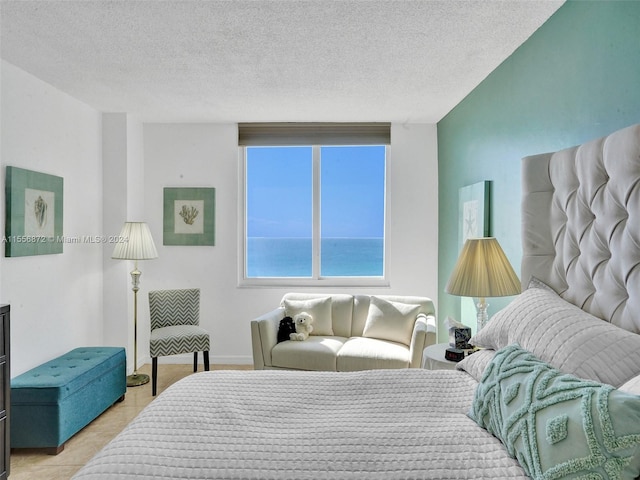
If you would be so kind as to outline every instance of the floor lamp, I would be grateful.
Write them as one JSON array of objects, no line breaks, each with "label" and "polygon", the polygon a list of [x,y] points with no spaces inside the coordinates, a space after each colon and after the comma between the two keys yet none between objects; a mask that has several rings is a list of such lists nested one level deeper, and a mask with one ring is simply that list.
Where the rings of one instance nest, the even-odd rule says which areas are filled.
[{"label": "floor lamp", "polygon": [[145,222],[126,222],[120,234],[120,240],[116,245],[112,257],[114,259],[135,260],[134,270],[130,272],[132,280],[132,289],[134,293],[134,354],[133,358],[134,366],[134,370],[133,374],[127,376],[127,386],[139,386],[148,383],[150,379],[148,375],[137,373],[137,295],[139,288],[139,280],[141,273],[138,269],[137,262],[139,260],[153,259],[159,257],[148,226]]},{"label": "floor lamp", "polygon": [[497,240],[491,236],[482,238],[470,238],[465,243],[444,292],[454,295],[479,298],[477,306],[477,331],[481,330],[488,322],[488,318],[486,298],[516,295],[521,292],[520,282],[512,267]]}]

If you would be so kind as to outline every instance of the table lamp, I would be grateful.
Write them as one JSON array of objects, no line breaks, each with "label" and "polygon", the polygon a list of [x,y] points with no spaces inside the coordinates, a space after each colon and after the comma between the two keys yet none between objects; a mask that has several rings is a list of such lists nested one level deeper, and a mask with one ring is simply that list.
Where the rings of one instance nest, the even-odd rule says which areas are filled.
[{"label": "table lamp", "polygon": [[145,222],[126,222],[120,234],[119,241],[116,246],[112,255],[113,259],[135,260],[134,270],[129,273],[131,274],[134,296],[134,371],[132,375],[127,376],[127,386],[139,386],[149,382],[149,376],[145,374],[139,374],[137,371],[137,293],[139,289],[139,280],[141,273],[138,269],[137,262],[139,260],[153,259],[159,257],[148,226]]},{"label": "table lamp", "polygon": [[486,298],[516,295],[521,292],[521,285],[519,280],[496,238],[490,237],[470,238],[465,243],[445,289],[445,292],[453,295],[479,298],[477,306],[477,331],[481,330],[488,322],[488,318]]}]

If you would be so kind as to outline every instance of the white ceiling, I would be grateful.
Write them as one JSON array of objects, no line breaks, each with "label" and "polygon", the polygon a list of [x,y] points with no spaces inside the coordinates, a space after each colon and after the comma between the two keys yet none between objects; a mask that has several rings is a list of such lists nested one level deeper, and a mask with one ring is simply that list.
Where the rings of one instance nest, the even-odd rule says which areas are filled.
[{"label": "white ceiling", "polygon": [[168,1],[80,0],[18,1],[1,0],[1,58],[103,112],[129,112],[145,121],[164,122],[332,121],[388,121],[404,123],[434,123],[442,118],[560,7],[564,0],[175,0]]}]

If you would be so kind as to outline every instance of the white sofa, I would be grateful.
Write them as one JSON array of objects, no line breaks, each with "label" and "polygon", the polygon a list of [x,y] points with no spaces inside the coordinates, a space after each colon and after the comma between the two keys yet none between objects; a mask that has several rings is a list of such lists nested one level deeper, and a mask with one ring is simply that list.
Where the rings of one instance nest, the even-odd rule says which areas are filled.
[{"label": "white sofa", "polygon": [[[424,297],[408,296],[288,293],[282,299],[279,307],[251,321],[251,329],[254,365],[254,369],[285,369],[325,371],[350,371],[385,368],[421,368],[424,348],[436,342],[436,328],[435,309],[431,299]],[[314,330],[307,340],[276,342],[280,320],[287,316],[292,316],[302,311],[309,313],[314,317]]]}]

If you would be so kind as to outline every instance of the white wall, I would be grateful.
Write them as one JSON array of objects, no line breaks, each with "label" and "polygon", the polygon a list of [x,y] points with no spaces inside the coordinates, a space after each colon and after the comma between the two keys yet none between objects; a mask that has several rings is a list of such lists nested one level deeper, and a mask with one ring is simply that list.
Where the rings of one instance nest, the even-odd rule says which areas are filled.
[{"label": "white wall", "polygon": [[[156,288],[201,287],[201,324],[212,333],[212,361],[219,363],[251,363],[249,320],[275,307],[283,294],[292,288],[240,288],[237,284],[238,238],[238,167],[237,126],[233,124],[142,124],[124,113],[102,114],[10,64],[3,61],[1,75],[1,143],[2,183],[6,164],[64,177],[64,235],[71,236],[118,234],[125,220],[148,221],[160,255],[159,259],[140,262],[142,274],[139,298],[139,358],[148,362],[148,291]],[[63,254],[13,258],[0,257],[0,303],[12,304],[12,377],[77,346],[108,344],[128,346],[129,372],[132,368],[132,296],[128,262],[111,260],[113,244],[66,244]],[[361,289],[326,287],[327,292],[390,293],[437,296],[437,154],[436,125],[393,125],[388,165],[387,213],[388,269],[389,287]],[[163,187],[211,186],[216,188],[216,245],[212,247],[162,246]],[[4,218],[4,196],[0,197],[0,218]],[[164,360],[190,362],[190,356]],[[318,287],[296,290],[319,291]]]},{"label": "white wall", "polygon": [[[292,290],[320,291],[320,288],[239,288],[237,284],[238,241],[237,237],[239,217],[238,212],[238,167],[237,126],[233,124],[144,124],[145,216],[158,247],[159,258],[141,263],[142,281],[139,297],[140,345],[148,345],[148,290],[160,288],[201,287],[201,325],[212,333],[212,361],[219,363],[252,363],[249,323],[251,319],[276,307],[283,293]],[[393,293],[437,297],[437,145],[435,125],[392,125],[392,143],[388,161],[387,222],[389,287],[361,289],[326,287],[327,292]],[[162,246],[163,187],[216,187],[216,245],[212,247]]]},{"label": "white wall", "polygon": [[[3,185],[6,165],[64,177],[64,213],[63,232],[66,237],[102,235],[102,211],[101,114],[93,109],[3,60],[1,67],[1,144],[0,157]],[[6,258],[0,253],[0,272],[1,280],[0,303],[11,303],[11,376],[15,375],[78,346],[101,345],[103,336],[102,265],[102,244],[65,244],[63,254]],[[2,195],[0,217],[4,220],[5,212],[4,195]]]},{"label": "white wall", "polygon": [[[104,222],[103,229],[107,239],[118,235],[126,221],[144,220],[144,174],[143,131],[141,123],[125,113],[104,113],[103,118],[102,141],[103,169],[103,188],[105,193],[103,205]],[[105,335],[104,344],[127,346],[127,373],[132,373],[134,369],[133,356],[134,327],[133,320],[133,310],[134,306],[131,277],[129,272],[134,268],[134,262],[111,259],[116,244],[110,241],[105,247],[103,255],[104,307]],[[145,359],[148,355],[138,353],[138,359]]]}]

